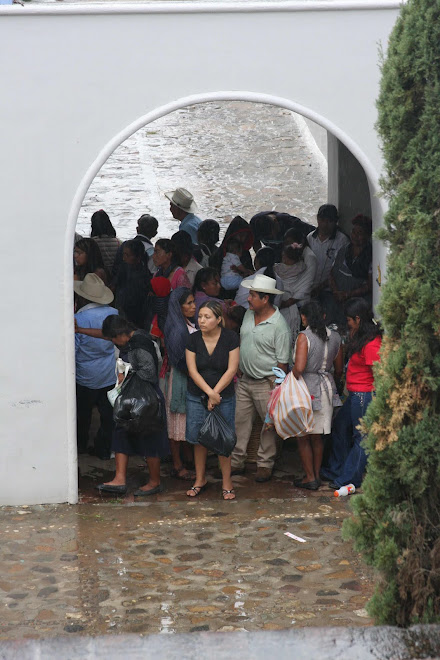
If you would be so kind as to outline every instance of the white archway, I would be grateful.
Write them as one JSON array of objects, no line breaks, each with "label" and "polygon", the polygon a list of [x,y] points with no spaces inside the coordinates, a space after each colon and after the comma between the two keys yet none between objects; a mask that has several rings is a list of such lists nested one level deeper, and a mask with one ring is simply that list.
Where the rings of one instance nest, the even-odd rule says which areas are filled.
[{"label": "white archway", "polygon": [[[192,95],[166,104],[144,115],[123,129],[106,144],[86,172],[79,185],[72,202],[68,218],[65,243],[65,329],[66,337],[72,334],[73,288],[69,283],[71,279],[71,271],[73,240],[76,224],[83,200],[93,180],[101,168],[114,151],[127,139],[137,131],[154,121],[172,112],[190,106],[215,101],[242,101],[267,104],[289,110],[305,117],[320,125],[340,140],[362,165],[368,179],[372,201],[378,190],[378,175],[373,165],[354,141],[342,130],[326,118],[294,101],[268,94],[242,91],[238,92],[226,91]],[[77,471],[77,449],[75,420],[76,412],[73,406],[69,405],[68,432],[68,444],[69,476],[68,480],[69,502],[76,503],[78,496]],[[74,373],[75,358],[72,337],[71,350],[66,352],[66,371],[68,375]],[[71,402],[75,403],[75,379],[71,375],[67,383],[67,394]]]},{"label": "white archway", "polygon": [[[0,285],[4,315],[1,332],[10,377],[0,401],[1,438],[6,452],[0,470],[0,504],[76,502],[77,493],[72,307],[72,283],[70,260],[76,217],[86,189],[104,161],[121,142],[139,128],[173,110],[207,101],[238,100],[271,104],[300,114],[320,124],[339,140],[338,156],[348,149],[364,169],[370,188],[373,218],[381,219],[384,203],[376,197],[382,157],[374,127],[376,119],[375,99],[379,90],[378,44],[385,46],[399,12],[399,0],[345,0],[305,2],[294,0],[251,2],[242,0],[193,2],[146,2],[15,5],[0,7],[0,39],[5,52],[15,54],[1,70],[0,138],[5,165],[0,178],[0,202],[4,232]],[[193,41],[185,48],[181,35],[192,35]],[[17,268],[18,249],[25,268]],[[380,264],[383,272],[386,257],[383,251]],[[270,41],[277,47],[262,47]],[[19,355],[20,369],[13,361]]]}]

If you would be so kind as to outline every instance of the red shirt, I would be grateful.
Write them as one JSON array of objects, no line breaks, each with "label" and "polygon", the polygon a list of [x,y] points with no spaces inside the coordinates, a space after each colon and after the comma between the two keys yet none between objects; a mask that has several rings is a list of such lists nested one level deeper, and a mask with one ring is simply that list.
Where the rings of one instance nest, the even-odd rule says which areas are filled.
[{"label": "red shirt", "polygon": [[382,340],[381,336],[377,336],[376,338],[365,345],[361,351],[352,355],[348,363],[346,377],[346,386],[348,391],[355,392],[369,392],[374,390],[374,380],[372,367],[373,363],[380,360],[379,352]]}]

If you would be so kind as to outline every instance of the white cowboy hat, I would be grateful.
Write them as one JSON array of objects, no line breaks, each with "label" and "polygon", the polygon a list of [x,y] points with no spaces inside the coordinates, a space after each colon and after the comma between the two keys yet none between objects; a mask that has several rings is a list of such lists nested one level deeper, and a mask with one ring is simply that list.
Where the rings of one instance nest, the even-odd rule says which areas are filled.
[{"label": "white cowboy hat", "polygon": [[246,288],[259,292],[271,294],[280,294],[284,293],[276,288],[276,280],[262,274],[257,274],[252,278],[242,281],[241,285]]},{"label": "white cowboy hat", "polygon": [[183,188],[178,188],[173,191],[168,193],[164,193],[171,203],[187,213],[193,213],[197,211],[197,206],[195,202],[192,194],[187,190]]},{"label": "white cowboy hat", "polygon": [[113,301],[114,297],[112,292],[96,274],[92,273],[88,273],[82,281],[74,281],[74,290],[76,294],[87,300],[102,304],[108,304]]}]

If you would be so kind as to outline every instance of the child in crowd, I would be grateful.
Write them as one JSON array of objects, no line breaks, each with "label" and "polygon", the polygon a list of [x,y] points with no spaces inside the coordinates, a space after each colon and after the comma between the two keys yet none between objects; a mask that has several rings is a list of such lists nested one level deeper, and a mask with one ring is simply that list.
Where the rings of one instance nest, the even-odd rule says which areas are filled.
[{"label": "child in crowd", "polygon": [[240,258],[242,254],[242,245],[238,238],[231,238],[228,242],[227,247],[227,251],[222,263],[221,270],[221,285],[226,290],[236,290],[240,285],[244,276],[247,272],[246,268],[241,263]]},{"label": "child in crowd", "polygon": [[74,280],[82,281],[88,273],[95,273],[106,284],[108,281],[107,273],[104,266],[104,263],[100,249],[94,239],[90,238],[80,238],[75,244],[73,255],[74,259]]}]

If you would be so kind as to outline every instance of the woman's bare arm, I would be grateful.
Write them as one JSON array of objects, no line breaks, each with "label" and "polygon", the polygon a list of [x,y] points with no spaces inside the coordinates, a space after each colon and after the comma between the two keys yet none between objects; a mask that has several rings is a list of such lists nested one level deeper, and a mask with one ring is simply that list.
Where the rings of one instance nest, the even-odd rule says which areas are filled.
[{"label": "woman's bare arm", "polygon": [[228,367],[226,371],[213,389],[213,390],[219,394],[230,384],[237,372],[239,363],[239,347],[238,347],[229,352]]},{"label": "woman's bare arm", "polygon": [[291,371],[294,373],[295,378],[299,379],[305,369],[307,363],[308,349],[308,344],[306,336],[303,334],[299,334],[296,344],[296,348],[295,363]]},{"label": "woman's bare arm", "polygon": [[198,387],[206,394],[210,397],[214,394],[218,399],[218,403],[220,403],[220,395],[213,390],[206,382],[200,374],[197,369],[196,362],[196,354],[193,352],[186,349],[185,353],[186,357],[187,366],[189,375],[197,387]]},{"label": "woman's bare arm", "polygon": [[101,329],[89,328],[83,328],[78,326],[75,318],[75,333],[82,334],[92,337],[106,340],[111,341],[111,340],[103,336],[102,331]]}]

